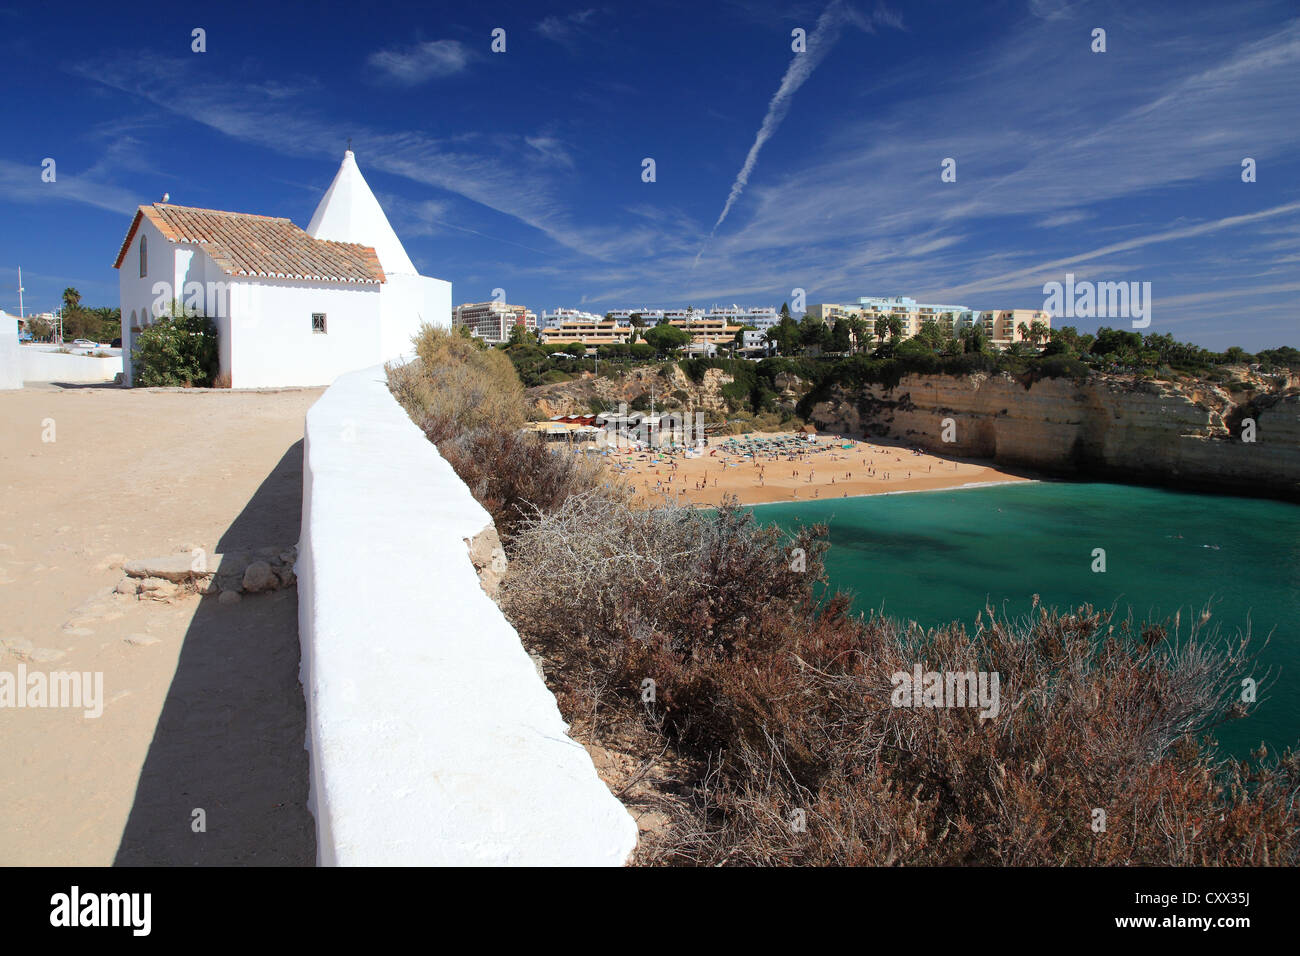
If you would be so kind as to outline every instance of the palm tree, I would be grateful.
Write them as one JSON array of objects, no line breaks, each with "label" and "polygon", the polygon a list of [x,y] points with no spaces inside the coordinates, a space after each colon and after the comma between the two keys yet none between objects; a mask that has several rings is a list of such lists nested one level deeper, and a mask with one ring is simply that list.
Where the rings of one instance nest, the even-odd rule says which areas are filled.
[{"label": "palm tree", "polygon": [[869,347],[872,334],[866,320],[859,314],[855,313],[848,319],[853,336],[853,351],[857,352],[860,348]]}]

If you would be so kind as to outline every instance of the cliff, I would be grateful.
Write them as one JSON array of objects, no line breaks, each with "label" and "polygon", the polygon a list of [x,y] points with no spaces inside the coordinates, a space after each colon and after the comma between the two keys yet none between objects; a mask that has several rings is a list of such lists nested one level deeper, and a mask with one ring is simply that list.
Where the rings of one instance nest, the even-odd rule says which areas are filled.
[{"label": "cliff", "polygon": [[[1284,392],[1249,395],[1200,380],[1156,381],[1096,372],[1081,381],[1066,377],[1042,379],[1027,387],[1011,374],[907,374],[896,385],[832,386],[808,395],[810,383],[785,372],[775,380],[779,404],[792,411],[796,405],[821,429],[905,440],[932,452],[989,460],[1001,466],[1023,468],[1050,475],[1155,484],[1217,492],[1300,499],[1300,378],[1287,377]],[[617,378],[586,376],[567,382],[527,390],[538,417],[590,411],[594,399],[612,406],[654,396],[656,408],[700,410],[712,421],[727,417],[729,405],[722,389],[734,379],[720,369],[707,369],[700,384],[692,381],[675,365],[635,367]],[[1232,371],[1261,389],[1269,386],[1243,367]],[[1241,426],[1244,419],[1254,419],[1254,442]]]},{"label": "cliff", "polygon": [[[809,418],[821,428],[900,439],[936,452],[989,459],[999,464],[1063,476],[1099,478],[1300,500],[1300,394],[1262,395],[1247,403],[1218,387],[1202,382],[1153,382],[1096,374],[1081,382],[1066,378],[1040,380],[1028,388],[1007,374],[967,376],[907,375],[896,386],[870,385],[849,391],[833,386],[811,406]],[[1244,440],[1243,418],[1255,420],[1254,441]]]},{"label": "cliff", "polygon": [[591,412],[593,399],[615,410],[621,401],[630,405],[639,398],[646,402],[653,398],[656,408],[663,410],[686,409],[703,412],[709,418],[724,418],[729,406],[722,394],[722,387],[733,381],[732,377],[719,369],[706,369],[701,383],[695,383],[674,363],[665,374],[658,365],[635,367],[616,377],[598,377],[588,373],[572,381],[535,387],[527,390],[528,399],[539,418],[549,418],[556,415]]}]

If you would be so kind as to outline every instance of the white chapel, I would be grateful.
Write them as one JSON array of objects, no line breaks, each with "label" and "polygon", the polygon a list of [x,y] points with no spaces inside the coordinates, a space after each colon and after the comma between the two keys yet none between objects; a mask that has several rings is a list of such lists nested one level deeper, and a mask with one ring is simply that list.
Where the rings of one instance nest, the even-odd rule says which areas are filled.
[{"label": "white chapel", "polygon": [[221,371],[235,388],[325,385],[341,373],[385,362],[411,350],[411,338],[422,324],[448,326],[451,314],[451,283],[419,275],[349,150],[305,231],[287,219],[158,203],[138,208],[116,260],[120,285],[124,379],[132,382],[131,351],[136,335],[159,316],[169,314],[173,301],[213,318],[218,330]]}]

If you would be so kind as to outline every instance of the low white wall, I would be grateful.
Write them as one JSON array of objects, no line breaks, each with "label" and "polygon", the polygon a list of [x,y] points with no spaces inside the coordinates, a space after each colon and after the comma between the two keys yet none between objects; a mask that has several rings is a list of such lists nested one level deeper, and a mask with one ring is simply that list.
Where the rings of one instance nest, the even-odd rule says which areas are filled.
[{"label": "low white wall", "polygon": [[488,526],[489,515],[391,396],[382,366],[340,376],[306,415],[302,528],[298,564],[302,682],[307,703],[311,780],[310,806],[316,819],[318,862],[323,865],[620,865],[637,843],[637,825],[597,776],[587,751],[570,739],[556,704],[511,625],[481,589],[464,542]]},{"label": "low white wall", "polygon": [[0,313],[0,389],[20,389],[23,384],[21,365],[20,348],[18,341],[17,322]]},{"label": "low white wall", "polygon": [[112,382],[117,374],[123,372],[122,358],[119,350],[115,350],[107,358],[97,358],[91,355],[58,352],[57,347],[25,345],[20,347],[22,377],[24,381],[45,382],[89,383]]}]

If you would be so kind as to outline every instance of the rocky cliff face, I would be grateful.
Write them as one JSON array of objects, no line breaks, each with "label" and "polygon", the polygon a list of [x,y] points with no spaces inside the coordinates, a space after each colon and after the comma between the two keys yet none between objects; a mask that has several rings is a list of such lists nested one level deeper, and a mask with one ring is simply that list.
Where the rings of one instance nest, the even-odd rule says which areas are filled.
[{"label": "rocky cliff face", "polygon": [[661,375],[659,366],[633,368],[621,377],[605,378],[587,374],[573,381],[535,387],[528,390],[528,398],[542,418],[589,411],[592,398],[602,401],[616,409],[620,402],[631,403],[639,397],[653,398],[657,409],[687,409],[704,412],[706,416],[724,417],[729,408],[721,393],[722,387],[733,381],[733,377],[719,369],[706,369],[702,382],[698,385],[690,380],[677,365],[673,365],[668,376]]},{"label": "rocky cliff face", "polygon": [[[918,376],[905,376],[896,387],[870,386],[850,393],[836,388],[812,407],[810,418],[820,427],[903,439],[935,452],[985,458],[1050,474],[1155,483],[1225,492],[1271,496],[1300,501],[1300,394],[1263,396],[1248,404],[1237,403],[1228,392],[1207,384],[1159,383],[1096,375],[1081,383],[1065,378],[1042,380],[1027,388],[1008,375]],[[1243,419],[1254,419],[1254,441],[1248,441],[1250,428],[1243,429]]]}]

